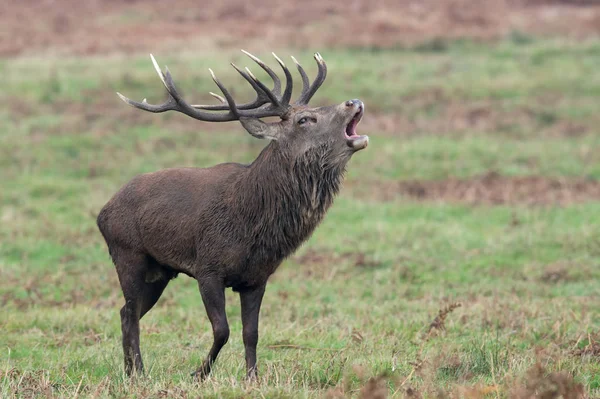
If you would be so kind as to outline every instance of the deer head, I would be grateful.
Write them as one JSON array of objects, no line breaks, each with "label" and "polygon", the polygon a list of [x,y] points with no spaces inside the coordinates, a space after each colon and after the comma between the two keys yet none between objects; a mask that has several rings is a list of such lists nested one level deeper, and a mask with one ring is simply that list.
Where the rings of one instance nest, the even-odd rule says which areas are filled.
[{"label": "deer head", "polygon": [[[191,105],[184,101],[178,92],[168,68],[163,73],[152,55],[151,58],[157,73],[167,90],[169,97],[163,104],[157,105],[148,104],[145,98],[141,103],[131,100],[118,93],[119,97],[129,105],[147,111],[157,113],[171,110],[180,112],[199,120],[213,122],[240,121],[242,125],[252,136],[277,141],[280,147],[296,155],[300,155],[312,149],[326,148],[329,153],[335,154],[342,158],[347,158],[355,152],[368,146],[369,137],[356,134],[356,128],[364,113],[365,105],[359,100],[350,100],[338,105],[315,108],[308,107],[308,103],[325,80],[327,73],[327,68],[323,59],[317,52],[314,56],[318,67],[317,77],[311,84],[305,71],[298,61],[292,56],[302,80],[303,86],[301,94],[295,103],[290,104],[293,87],[293,79],[290,72],[281,59],[272,53],[285,74],[286,86],[281,94],[281,81],[271,68],[259,59],[246,51],[242,50],[270,76],[274,84],[273,89],[268,88],[247,69],[242,70],[232,63],[233,68],[252,86],[256,93],[255,100],[245,104],[237,105],[229,92],[209,68],[213,79],[224,96],[209,93],[223,104],[217,105]],[[259,118],[279,116],[281,121],[266,123]]]}]

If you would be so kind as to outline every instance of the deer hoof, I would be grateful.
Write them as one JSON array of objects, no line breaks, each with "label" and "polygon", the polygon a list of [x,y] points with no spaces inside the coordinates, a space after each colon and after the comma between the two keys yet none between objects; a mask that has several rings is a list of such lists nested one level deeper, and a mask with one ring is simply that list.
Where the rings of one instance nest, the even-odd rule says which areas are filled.
[{"label": "deer hoof", "polygon": [[208,370],[204,367],[202,367],[197,370],[193,372],[190,374],[194,379],[199,381],[203,381],[209,376],[210,372],[210,370]]}]

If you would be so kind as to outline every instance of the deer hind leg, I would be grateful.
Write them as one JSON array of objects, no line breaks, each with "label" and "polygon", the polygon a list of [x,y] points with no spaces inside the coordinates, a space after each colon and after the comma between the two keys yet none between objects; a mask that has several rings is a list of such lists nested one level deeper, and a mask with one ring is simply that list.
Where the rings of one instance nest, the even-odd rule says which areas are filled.
[{"label": "deer hind leg", "polygon": [[222,348],[228,340],[230,332],[225,310],[225,302],[224,285],[221,280],[208,278],[199,282],[200,291],[207,314],[212,326],[213,334],[213,343],[208,355],[200,368],[193,373],[192,376],[202,379],[206,378],[210,373],[213,364]]},{"label": "deer hind leg", "polygon": [[[149,290],[145,281],[145,277],[149,264],[149,259],[145,254],[128,250],[123,250],[111,248],[111,254],[113,258],[125,300],[125,304],[121,309],[120,313],[121,317],[122,341],[124,355],[125,371],[128,376],[143,372],[143,365],[139,343],[139,334],[140,336],[139,323],[143,308],[149,309],[150,300],[144,298],[152,296],[149,294],[155,290]],[[152,304],[153,305],[158,298],[155,293],[152,298],[156,297]]]}]

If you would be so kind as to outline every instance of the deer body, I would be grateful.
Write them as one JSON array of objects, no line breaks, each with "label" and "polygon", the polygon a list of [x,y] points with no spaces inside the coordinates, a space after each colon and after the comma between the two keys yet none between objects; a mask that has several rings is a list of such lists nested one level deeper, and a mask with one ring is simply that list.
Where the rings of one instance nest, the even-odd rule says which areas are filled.
[{"label": "deer body", "polygon": [[[258,315],[267,280],[285,258],[294,252],[312,233],[323,218],[339,189],[347,163],[354,152],[367,146],[368,137],[355,135],[355,128],[363,113],[364,105],[356,99],[331,107],[309,108],[302,104],[291,107],[286,104],[291,94],[290,74],[280,61],[289,82],[282,97],[269,91],[255,78],[240,72],[256,89],[258,102],[268,97],[271,105],[236,106],[229,94],[214,77],[227,99],[228,106],[190,106],[179,97],[169,74],[159,73],[170,95],[169,100],[161,106],[137,103],[122,97],[127,103],[156,113],[174,109],[201,120],[238,120],[254,136],[272,139],[252,164],[225,163],[209,168],[175,168],[137,176],[124,186],[100,211],[97,222],[116,267],[126,303],[121,310],[125,369],[128,374],[143,370],[139,344],[139,321],[154,305],[171,279],[183,273],[197,280],[204,305],[213,329],[214,341],[206,360],[194,374],[202,378],[208,375],[220,350],[230,336],[225,311],[224,289],[229,286],[240,295],[248,377],[256,377],[256,347],[258,340]],[[265,124],[258,117],[280,113],[281,123]],[[298,65],[304,84],[303,96],[312,95],[316,89],[309,88],[302,68]],[[207,109],[230,113],[204,114]],[[270,71],[261,61],[253,58],[266,72]],[[319,75],[324,79],[324,62]]]},{"label": "deer body", "polygon": [[208,168],[184,168],[168,169],[138,176],[124,186],[102,210],[97,220],[103,233],[108,233],[114,242],[148,255],[158,266],[147,271],[146,281],[158,279],[159,275],[170,276],[180,273],[199,279],[208,274],[218,276],[229,287],[237,291],[262,285],[285,258],[309,237],[324,216],[340,186],[343,169],[323,170],[307,160],[295,167],[286,164],[276,142],[271,142],[252,165],[230,163]]}]

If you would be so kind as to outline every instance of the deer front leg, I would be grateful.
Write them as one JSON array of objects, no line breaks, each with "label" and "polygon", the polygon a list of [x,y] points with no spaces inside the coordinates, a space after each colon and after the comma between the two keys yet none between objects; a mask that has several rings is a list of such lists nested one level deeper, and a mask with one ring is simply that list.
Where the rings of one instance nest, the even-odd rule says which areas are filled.
[{"label": "deer front leg", "polygon": [[258,341],[258,325],[260,309],[266,285],[260,287],[240,292],[241,310],[243,329],[243,340],[245,348],[245,354],[247,373],[247,378],[254,381],[257,377],[256,360],[256,349]]},{"label": "deer front leg", "polygon": [[220,351],[227,341],[230,333],[225,310],[225,301],[224,286],[221,280],[214,279],[208,279],[199,282],[200,291],[208,317],[211,323],[213,332],[213,344],[207,357],[201,367],[192,374],[195,377],[202,379],[206,378],[209,374],[214,363]]}]

